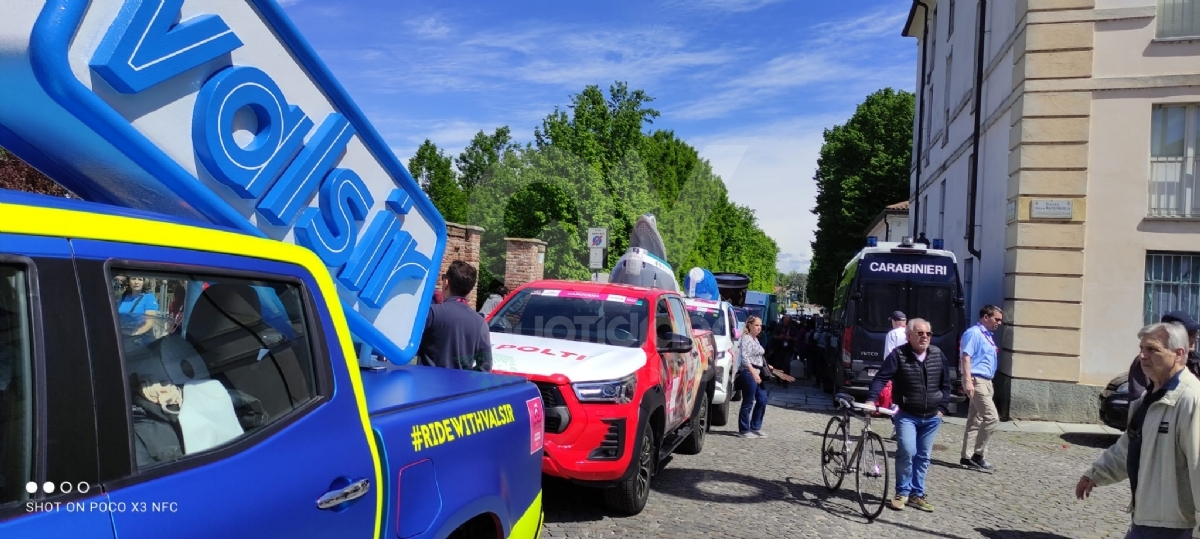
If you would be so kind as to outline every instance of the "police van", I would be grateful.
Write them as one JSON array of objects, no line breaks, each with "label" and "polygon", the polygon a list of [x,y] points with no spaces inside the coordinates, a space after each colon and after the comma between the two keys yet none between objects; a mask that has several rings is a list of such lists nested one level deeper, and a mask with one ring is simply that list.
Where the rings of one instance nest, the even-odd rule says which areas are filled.
[{"label": "police van", "polygon": [[892,329],[891,312],[903,311],[909,319],[922,318],[929,322],[934,335],[931,344],[941,349],[950,362],[954,401],[962,401],[957,361],[960,337],[966,326],[963,288],[959,278],[955,253],[942,249],[942,240],[934,240],[931,248],[905,237],[901,242],[878,242],[875,237],[868,237],[868,246],[855,255],[845,267],[837,288],[830,323],[834,344],[827,351],[826,387],[864,397],[882,362],[886,334]]}]

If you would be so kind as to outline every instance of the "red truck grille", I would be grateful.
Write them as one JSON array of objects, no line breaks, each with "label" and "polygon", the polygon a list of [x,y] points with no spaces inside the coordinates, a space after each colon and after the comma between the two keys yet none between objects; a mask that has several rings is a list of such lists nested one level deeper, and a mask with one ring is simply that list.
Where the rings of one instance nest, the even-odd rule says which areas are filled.
[{"label": "red truck grille", "polygon": [[558,386],[548,382],[535,382],[539,390],[545,411],[545,432],[558,434],[565,431],[570,419],[570,414]]}]

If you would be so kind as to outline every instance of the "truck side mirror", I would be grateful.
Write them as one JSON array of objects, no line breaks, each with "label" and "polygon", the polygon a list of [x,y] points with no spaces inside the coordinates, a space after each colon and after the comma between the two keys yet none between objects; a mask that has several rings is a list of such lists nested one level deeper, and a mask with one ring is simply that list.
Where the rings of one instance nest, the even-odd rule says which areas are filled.
[{"label": "truck side mirror", "polygon": [[667,333],[663,339],[660,339],[659,348],[659,352],[672,353],[686,353],[692,351],[693,347],[693,342],[691,338],[687,336],[674,333]]}]

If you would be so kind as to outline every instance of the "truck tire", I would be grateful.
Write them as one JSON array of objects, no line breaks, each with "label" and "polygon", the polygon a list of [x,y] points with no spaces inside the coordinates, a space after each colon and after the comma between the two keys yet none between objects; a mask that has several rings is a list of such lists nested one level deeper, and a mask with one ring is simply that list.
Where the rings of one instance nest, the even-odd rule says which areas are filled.
[{"label": "truck tire", "polygon": [[694,455],[702,452],[704,445],[706,433],[709,421],[709,402],[708,391],[701,392],[699,396],[700,400],[693,412],[692,423],[692,430],[688,437],[678,447],[678,452],[687,455]]},{"label": "truck tire", "polygon": [[629,477],[604,491],[605,503],[609,509],[628,516],[637,515],[643,510],[648,499],[651,479],[655,472],[658,449],[655,441],[656,437],[647,417],[639,428],[640,439],[635,446],[635,457],[631,459],[630,466],[634,468]]},{"label": "truck tire", "polygon": [[729,409],[733,394],[733,385],[729,384],[725,392],[726,398],[722,404],[711,406],[709,423],[710,427],[715,426],[724,426],[728,423]]}]

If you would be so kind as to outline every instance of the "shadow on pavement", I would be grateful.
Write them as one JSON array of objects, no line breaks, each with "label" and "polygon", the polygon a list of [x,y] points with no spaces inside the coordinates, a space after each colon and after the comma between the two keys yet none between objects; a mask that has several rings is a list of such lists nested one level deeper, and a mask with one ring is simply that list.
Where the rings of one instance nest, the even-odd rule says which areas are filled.
[{"label": "shadow on pavement", "polygon": [[1119,434],[1072,433],[1066,433],[1061,436],[1063,441],[1073,445],[1101,449],[1106,449],[1117,442]]},{"label": "shadow on pavement", "polygon": [[1037,531],[1003,530],[998,530],[982,528],[975,528],[980,534],[989,539],[1069,539],[1064,536],[1056,534]]},{"label": "shadow on pavement", "polygon": [[623,517],[610,511],[605,507],[603,491],[599,489],[582,487],[565,480],[559,478],[543,475],[543,500],[544,522],[549,523],[580,522],[599,521],[605,517],[618,518]]}]

